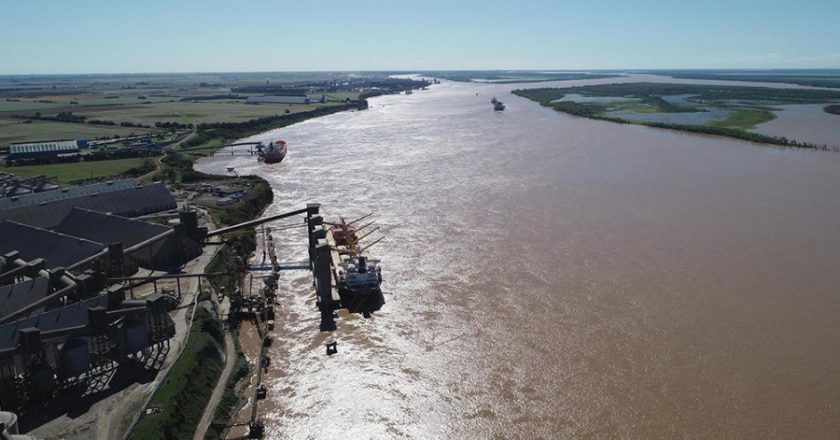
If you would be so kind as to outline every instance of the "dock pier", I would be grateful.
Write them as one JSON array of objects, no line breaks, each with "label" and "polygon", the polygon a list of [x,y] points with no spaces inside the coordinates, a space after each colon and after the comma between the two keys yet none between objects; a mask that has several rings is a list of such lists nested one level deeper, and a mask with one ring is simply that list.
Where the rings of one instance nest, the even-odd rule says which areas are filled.
[{"label": "dock pier", "polygon": [[[353,305],[343,300],[340,287],[342,280],[342,267],[362,250],[355,248],[356,240],[350,245],[337,243],[330,223],[325,222],[320,212],[320,204],[308,204],[306,208],[286,213],[261,218],[210,232],[207,237],[228,234],[244,228],[254,227],[268,222],[304,214],[307,232],[309,263],[294,268],[312,271],[313,278],[313,288],[316,298],[316,305],[321,315],[319,329],[323,332],[332,332],[337,330],[336,319],[338,310],[347,309],[352,313],[363,313],[367,318],[372,310],[360,311],[355,297],[352,298]],[[265,271],[270,268],[270,274],[264,276],[266,286],[256,295],[243,296],[244,287],[238,293],[239,300],[231,313],[254,320],[261,341],[254,392],[251,400],[250,417],[245,421],[227,424],[228,427],[248,425],[250,438],[262,438],[265,428],[263,422],[259,419],[258,402],[266,398],[267,390],[262,382],[264,374],[268,372],[271,362],[267,352],[272,340],[269,333],[273,328],[273,324],[278,272],[285,269],[279,265],[270,228],[263,228],[263,240],[270,263],[264,261],[258,265],[252,266],[252,270]],[[337,353],[337,343],[331,339],[326,342],[326,354],[331,355]]]}]

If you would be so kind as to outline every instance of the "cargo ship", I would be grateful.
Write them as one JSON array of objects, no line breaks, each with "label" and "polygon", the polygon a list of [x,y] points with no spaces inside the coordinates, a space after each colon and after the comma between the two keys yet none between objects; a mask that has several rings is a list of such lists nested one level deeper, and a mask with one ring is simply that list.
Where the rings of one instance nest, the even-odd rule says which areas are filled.
[{"label": "cargo ship", "polygon": [[259,156],[258,160],[267,164],[278,163],[283,160],[287,152],[286,143],[283,139],[269,142],[268,147],[261,145],[258,146]]},{"label": "cargo ship", "polygon": [[503,103],[494,96],[491,100],[491,104],[493,104],[495,112],[496,111],[501,111],[505,110],[505,107]]},{"label": "cargo ship", "polygon": [[380,286],[382,282],[381,269],[379,265],[379,260],[370,259],[362,255],[355,255],[348,261],[346,260],[340,263],[338,290],[343,304],[347,304],[348,311],[352,313],[362,313],[365,318],[369,317],[371,312],[379,311],[385,302]]}]

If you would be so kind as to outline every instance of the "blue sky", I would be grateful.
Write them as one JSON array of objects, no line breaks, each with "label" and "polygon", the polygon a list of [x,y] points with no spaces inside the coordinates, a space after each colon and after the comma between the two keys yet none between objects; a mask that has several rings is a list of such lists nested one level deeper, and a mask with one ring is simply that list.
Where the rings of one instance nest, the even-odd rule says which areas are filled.
[{"label": "blue sky", "polygon": [[509,1],[375,1],[369,0],[229,1],[89,1],[0,0],[0,74],[62,73],[329,70],[500,69],[783,68],[840,68],[840,0],[796,1],[697,0],[692,2],[647,0]]}]

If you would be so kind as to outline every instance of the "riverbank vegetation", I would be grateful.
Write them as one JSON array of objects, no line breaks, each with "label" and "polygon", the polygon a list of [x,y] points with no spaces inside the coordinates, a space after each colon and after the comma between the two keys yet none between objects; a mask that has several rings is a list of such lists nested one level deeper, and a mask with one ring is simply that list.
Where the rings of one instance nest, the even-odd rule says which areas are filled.
[{"label": "riverbank vegetation", "polygon": [[685,79],[716,80],[723,80],[749,82],[763,82],[795,84],[805,86],[827,88],[840,88],[840,70],[836,69],[776,69],[759,71],[753,70],[657,70],[645,72],[654,74],[670,76],[674,78]]},{"label": "riverbank vegetation", "polygon": [[248,375],[251,369],[247,360],[244,355],[239,339],[238,332],[236,329],[230,329],[234,341],[237,359],[233,370],[228,378],[223,395],[220,401],[213,418],[213,423],[208,430],[204,440],[220,440],[224,438],[224,433],[227,429],[223,426],[232,420],[236,413],[237,409],[245,398],[239,395],[240,387],[239,382]]},{"label": "riverbank vegetation", "polygon": [[130,440],[185,439],[192,438],[193,433],[224,367],[223,355],[224,348],[224,332],[220,321],[204,308],[198,307],[190,329],[189,339],[181,355],[173,366],[165,380],[150,402],[150,407],[157,408],[159,412],[144,415],[138,422],[131,434]]},{"label": "riverbank vegetation", "polygon": [[823,103],[840,100],[840,91],[804,89],[792,89],[761,87],[655,83],[625,83],[621,84],[609,84],[561,88],[543,88],[515,90],[514,93],[542,103],[549,103],[570,94],[579,94],[584,96],[617,97],[647,99],[659,97],[689,95],[687,101],[691,103],[723,103],[729,101],[741,101],[759,103],[771,103],[775,105]]},{"label": "riverbank vegetation", "polygon": [[[775,119],[775,106],[787,104],[810,104],[840,101],[840,91],[800,89],[783,89],[760,87],[648,83],[627,83],[561,88],[541,88],[513,90],[514,94],[533,100],[541,104],[573,115],[622,123],[681,130],[697,133],[726,136],[755,142],[796,147],[828,150],[829,146],[812,144],[748,131],[757,125]],[[692,119],[675,117],[677,113],[687,114]],[[584,99],[575,100],[578,95]],[[594,97],[605,99],[587,99]]]},{"label": "riverbank vegetation", "polygon": [[362,103],[353,102],[314,108],[300,112],[279,114],[237,122],[225,122],[203,123],[195,126],[195,135],[180,146],[184,149],[194,147],[212,145],[213,142],[222,143],[239,139],[257,133],[273,129],[285,127],[305,120],[338,112],[362,108],[367,106],[366,102]]},{"label": "riverbank vegetation", "polygon": [[711,127],[715,127],[732,128],[744,130],[748,130],[754,128],[759,124],[773,120],[775,116],[771,111],[764,109],[736,109],[726,119],[709,121],[707,125]]}]

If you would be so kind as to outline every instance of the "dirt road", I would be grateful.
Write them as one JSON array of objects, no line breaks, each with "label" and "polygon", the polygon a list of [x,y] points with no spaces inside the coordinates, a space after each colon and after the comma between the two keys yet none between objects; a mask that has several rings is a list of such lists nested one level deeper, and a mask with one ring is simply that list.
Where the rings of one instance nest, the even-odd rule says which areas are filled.
[{"label": "dirt road", "polygon": [[220,402],[225,390],[228,379],[236,363],[236,355],[234,341],[230,334],[225,332],[225,367],[214,389],[194,434],[193,440],[203,440],[215,414],[217,406]]}]

